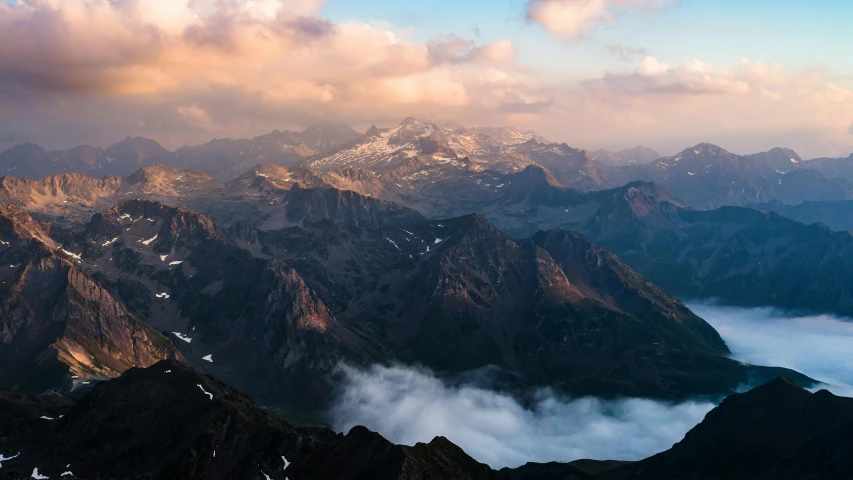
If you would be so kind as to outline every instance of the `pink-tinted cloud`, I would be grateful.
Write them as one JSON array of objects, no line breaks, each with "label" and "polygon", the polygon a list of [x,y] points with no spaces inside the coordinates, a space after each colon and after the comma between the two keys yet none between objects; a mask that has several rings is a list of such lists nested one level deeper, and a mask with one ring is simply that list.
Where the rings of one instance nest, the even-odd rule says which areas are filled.
[{"label": "pink-tinted cloud", "polygon": [[594,30],[600,26],[615,21],[620,15],[630,11],[649,11],[659,8],[674,0],[528,0],[526,9],[528,20],[538,23],[552,33],[556,35],[568,38],[576,38]]},{"label": "pink-tinted cloud", "polygon": [[[337,24],[319,15],[322,0],[29,0],[0,6],[0,149],[28,139],[54,149],[83,143],[105,145],[131,134],[153,137],[170,147],[203,142],[213,137],[245,137],[324,120],[346,121],[357,127],[394,124],[411,115],[434,121],[454,121],[473,126],[511,124],[583,148],[620,148],[644,143],[667,153],[701,141],[713,141],[735,151],[753,151],[784,143],[806,156],[849,154],[853,147],[849,130],[853,120],[853,92],[832,82],[827,73],[795,74],[774,63],[733,59],[728,66],[712,65],[696,60],[681,64],[650,56],[640,59],[640,51],[614,48],[614,54],[626,53],[621,68],[586,79],[568,81],[556,76],[573,77],[572,64],[558,67],[546,74],[523,66],[516,44],[508,38],[484,44],[449,33],[425,42],[412,41],[408,32],[387,24],[353,21]],[[666,2],[630,0],[540,1],[532,3],[554,3],[550,8],[588,8],[595,12],[593,26],[622,12],[662,6]]]}]

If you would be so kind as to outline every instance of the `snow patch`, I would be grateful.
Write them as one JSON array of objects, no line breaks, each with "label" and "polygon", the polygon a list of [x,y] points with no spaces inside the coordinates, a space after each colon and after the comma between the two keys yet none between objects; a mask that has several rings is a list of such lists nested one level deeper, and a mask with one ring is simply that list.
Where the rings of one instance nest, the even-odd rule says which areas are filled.
[{"label": "snow patch", "polygon": [[391,239],[386,237],[386,241],[387,239],[397,250],[401,250],[397,244],[392,240]]},{"label": "snow patch", "polygon": [[697,175],[695,174],[697,173],[689,172],[688,171],[688,175],[693,176]]},{"label": "snow patch", "polygon": [[40,419],[42,419],[50,421],[52,421],[56,419],[51,417],[45,416],[41,416]]},{"label": "snow patch", "polygon": [[192,340],[193,339],[179,332],[172,332],[173,334],[181,340],[189,344]]},{"label": "snow patch", "polygon": [[174,266],[179,265],[183,263],[183,261],[174,261],[169,263],[169,266]]},{"label": "snow patch", "polygon": [[113,239],[106,242],[102,244],[103,247],[107,247],[119,240],[119,237],[117,237]]},{"label": "snow patch", "polygon": [[44,476],[39,474],[38,468],[34,468],[34,469],[31,476],[32,479],[41,480],[46,480],[50,477]]},{"label": "snow patch", "polygon": [[167,299],[171,298],[169,294],[164,292],[165,293],[159,293],[155,295],[156,298]]},{"label": "snow patch", "polygon": [[11,457],[6,457],[2,454],[0,454],[0,468],[2,468],[2,462],[16,458],[21,454],[19,453]]},{"label": "snow patch", "polygon": [[73,476],[73,473],[70,471],[66,471],[61,474],[62,477],[67,476]]},{"label": "snow patch", "polygon": [[168,255],[160,255],[160,258],[162,262],[165,262],[168,257]]},{"label": "snow patch", "polygon": [[212,354],[209,354],[205,356],[201,359],[208,362],[213,363],[212,356]]},{"label": "snow patch", "polygon": [[439,244],[443,241],[441,239],[437,238],[436,238],[434,242],[434,244]]},{"label": "snow patch", "polygon": [[68,251],[64,249],[60,249],[62,252],[71,257],[79,261],[82,259],[81,255],[75,254],[72,252]]},{"label": "snow patch", "polygon": [[197,385],[202,391],[202,392],[208,396],[210,400],[213,400],[214,397],[212,393],[206,391],[202,385],[201,384],[197,384]]},{"label": "snow patch", "polygon": [[141,243],[146,246],[147,246],[154,242],[158,237],[158,235],[156,235],[150,239],[146,240],[140,240],[139,243]]}]

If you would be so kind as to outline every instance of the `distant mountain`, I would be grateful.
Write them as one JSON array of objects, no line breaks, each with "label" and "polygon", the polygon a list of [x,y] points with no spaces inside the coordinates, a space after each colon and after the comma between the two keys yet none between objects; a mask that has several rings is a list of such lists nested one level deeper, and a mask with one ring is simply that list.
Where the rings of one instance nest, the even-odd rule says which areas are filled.
[{"label": "distant mountain", "polygon": [[853,264],[844,260],[853,254],[853,236],[847,232],[834,232],[822,225],[806,225],[775,214],[739,207],[725,207],[709,211],[694,210],[678,205],[663,191],[650,184],[633,184],[611,192],[610,200],[601,205],[598,212],[576,228],[661,286],[678,295],[690,298],[718,298],[729,304],[749,306],[773,306],[795,310],[853,315],[853,305],[845,293],[850,286],[846,281]]},{"label": "distant mountain", "polygon": [[41,146],[30,143],[23,143],[15,146],[1,153],[0,154],[0,172],[3,175],[14,175],[25,178],[38,178],[43,176],[62,172],[59,164],[55,169],[47,153]]},{"label": "distant mountain", "polygon": [[226,183],[219,182],[205,174],[158,165],[144,168],[129,176],[98,179],[76,174],[63,174],[35,180],[0,177],[0,204],[15,205],[40,218],[65,224],[85,221],[93,215],[129,198],[154,200],[203,212],[225,226],[250,218],[257,225],[272,228],[326,219],[342,223],[376,228],[390,224],[404,226],[423,220],[416,211],[386,201],[342,188],[360,188],[377,193],[385,190],[369,173],[348,171],[318,174],[301,167],[257,166],[246,174]]},{"label": "distant mountain", "polygon": [[0,387],[42,392],[50,387],[112,377],[133,366],[148,366],[162,359],[177,356],[177,351],[168,340],[127,311],[125,306],[82,270],[80,257],[58,245],[49,236],[48,228],[17,209],[0,207],[0,328],[3,340],[0,346]]},{"label": "distant mountain", "polygon": [[539,164],[549,169],[564,182],[577,188],[588,190],[602,187],[606,183],[600,178],[596,162],[580,151],[561,144],[550,143],[534,134],[506,128],[491,128],[469,129],[457,124],[437,125],[409,118],[393,129],[372,129],[360,139],[329,155],[312,160],[310,167],[324,172],[340,169],[352,168],[371,171],[401,186],[418,190],[426,184],[444,180],[449,177],[464,176],[474,172],[490,170],[503,174],[513,173],[533,164]]},{"label": "distant mountain", "polygon": [[730,205],[740,205],[777,200],[794,205],[807,200],[841,200],[853,197],[853,184],[840,180],[828,179],[815,170],[806,169],[782,170],[770,165],[779,165],[779,155],[785,157],[790,165],[789,152],[782,150],[768,152],[766,155],[740,156],[710,144],[699,144],[672,157],[661,158],[652,164],[622,167],[607,172],[605,178],[609,183],[618,185],[638,180],[655,182],[670,191],[689,205],[696,208],[713,208]]},{"label": "distant mountain", "polygon": [[169,151],[153,140],[140,137],[128,137],[119,142],[104,149],[84,145],[68,150],[58,150],[47,152],[40,146],[30,143],[18,145],[0,154],[0,175],[12,175],[22,179],[39,179],[46,176],[68,173],[78,173],[96,177],[112,176],[128,176],[141,168],[161,164],[182,169],[190,169],[205,173],[223,181],[232,179],[244,173],[257,164],[274,164],[284,166],[293,166],[303,163],[310,157],[327,153],[357,138],[360,134],[343,124],[319,124],[307,127],[303,132],[277,131],[251,139],[217,139],[202,145],[191,147],[183,147],[174,152]]},{"label": "distant mountain", "polygon": [[199,146],[180,148],[171,163],[181,168],[203,171],[222,181],[230,180],[246,172],[257,164],[270,164],[287,167],[295,166],[304,163],[311,157],[329,152],[358,138],[360,134],[346,125],[330,124],[308,126],[303,132],[277,131],[251,139],[218,139]]},{"label": "distant mountain", "polygon": [[533,140],[512,147],[513,151],[530,159],[534,163],[547,169],[568,186],[575,189],[585,191],[605,189],[610,186],[603,176],[602,166],[584,151],[572,148],[565,144],[543,144]]},{"label": "distant mountain", "polygon": [[78,400],[56,396],[51,398],[0,395],[0,435],[3,439],[3,448],[21,453],[3,461],[3,474],[12,478],[28,478],[37,474],[45,478],[182,479],[229,479],[240,480],[300,478],[401,480],[408,479],[452,478],[466,480],[499,480],[502,476],[474,460],[446,439],[440,437],[427,444],[397,446],[362,427],[353,428],[346,436],[319,428],[297,428],[261,410],[248,397],[208,376],[201,375],[178,362],[162,361],[146,369],[132,369],[117,379],[103,383]]},{"label": "distant mountain", "polygon": [[802,164],[803,168],[813,169],[819,172],[828,178],[839,179],[843,179],[849,181],[853,181],[853,153],[849,156],[844,158],[820,158],[803,162]]},{"label": "distant mountain", "polygon": [[588,153],[590,157],[597,162],[614,167],[630,165],[639,165],[651,163],[662,157],[655,151],[646,147],[640,146],[618,152],[614,152],[603,149]]},{"label": "distant mountain", "polygon": [[142,167],[162,163],[171,153],[155,141],[150,139],[139,137],[128,137],[123,140],[105,149],[106,160],[109,165],[108,169],[111,174],[120,176],[129,175]]},{"label": "distant mountain", "polygon": [[510,127],[476,127],[469,130],[480,135],[484,135],[493,139],[500,145],[515,145],[527,142],[527,141],[534,140],[540,143],[550,143],[549,141],[532,131],[523,131]]},{"label": "distant mountain", "polygon": [[401,173],[412,160],[420,156],[425,156],[436,162],[455,162],[462,166],[461,157],[451,149],[449,141],[443,130],[434,124],[423,122],[411,117],[404,120],[396,128],[380,129],[374,126],[359,138],[326,156],[311,161],[309,165],[312,169],[326,172],[339,169],[358,168],[381,174]]},{"label": "distant mountain", "polygon": [[794,150],[787,148],[781,148],[777,147],[768,151],[750,155],[746,155],[747,158],[755,159],[780,172],[786,172],[803,167],[803,160]]},{"label": "distant mountain", "polygon": [[796,205],[789,205],[778,201],[752,204],[748,205],[749,208],[766,211],[771,211],[805,224],[822,223],[834,230],[843,231],[853,231],[853,201],[849,200],[839,201],[809,201]]}]

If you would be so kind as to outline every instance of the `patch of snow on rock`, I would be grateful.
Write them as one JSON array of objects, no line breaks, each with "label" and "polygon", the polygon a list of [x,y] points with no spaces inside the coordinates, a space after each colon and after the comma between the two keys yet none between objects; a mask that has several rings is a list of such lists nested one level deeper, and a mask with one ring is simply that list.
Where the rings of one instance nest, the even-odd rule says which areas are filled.
[{"label": "patch of snow on rock", "polygon": [[192,340],[193,339],[179,332],[173,332],[173,334],[181,340],[189,344]]},{"label": "patch of snow on rock", "polygon": [[202,392],[208,396],[210,400],[213,400],[214,397],[212,393],[206,391],[202,385],[201,384],[197,384],[197,385],[202,391]]}]

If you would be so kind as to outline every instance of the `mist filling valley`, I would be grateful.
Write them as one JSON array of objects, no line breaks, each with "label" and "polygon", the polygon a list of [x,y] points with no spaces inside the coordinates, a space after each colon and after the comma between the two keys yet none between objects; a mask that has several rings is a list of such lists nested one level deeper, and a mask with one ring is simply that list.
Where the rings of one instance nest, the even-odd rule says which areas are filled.
[{"label": "mist filling valley", "polygon": [[[622,460],[638,460],[667,449],[677,442],[716,405],[708,401],[691,401],[675,404],[645,399],[604,400],[596,398],[568,398],[546,390],[535,392],[533,404],[524,406],[512,396],[478,386],[450,384],[424,368],[375,366],[365,369],[341,366],[344,382],[330,417],[335,430],[345,432],[356,425],[363,425],[394,442],[409,445],[430,441],[437,436],[445,436],[476,459],[495,468],[514,467],[529,462],[571,461],[583,458]],[[691,303],[688,307],[715,327],[728,344],[734,358],[747,363],[791,368],[826,383],[820,386],[840,395],[853,396],[853,359],[849,354],[853,341],[853,322],[828,315],[792,316],[770,308],[737,308],[704,303]]]}]

